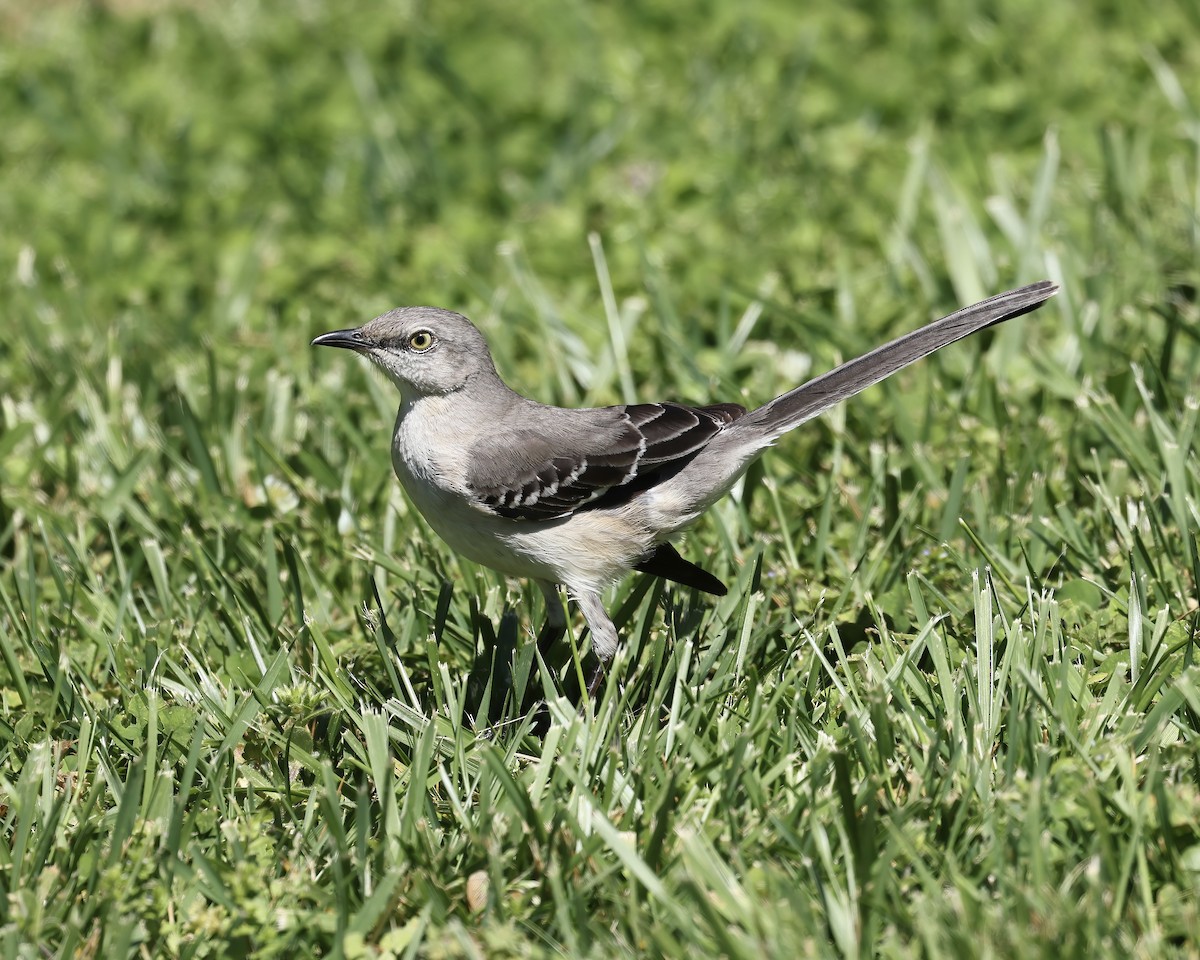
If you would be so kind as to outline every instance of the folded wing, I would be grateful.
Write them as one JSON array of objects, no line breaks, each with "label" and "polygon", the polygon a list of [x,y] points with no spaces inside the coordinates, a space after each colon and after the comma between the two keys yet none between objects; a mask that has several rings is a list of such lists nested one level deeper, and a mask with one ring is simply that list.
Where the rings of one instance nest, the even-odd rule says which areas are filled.
[{"label": "folded wing", "polygon": [[720,432],[746,412],[739,404],[721,404],[699,407],[664,402],[574,411],[554,409],[540,415],[540,421],[517,429],[504,438],[490,437],[473,450],[466,484],[478,508],[512,520],[548,520],[563,517],[582,509],[617,505],[681,469]]}]

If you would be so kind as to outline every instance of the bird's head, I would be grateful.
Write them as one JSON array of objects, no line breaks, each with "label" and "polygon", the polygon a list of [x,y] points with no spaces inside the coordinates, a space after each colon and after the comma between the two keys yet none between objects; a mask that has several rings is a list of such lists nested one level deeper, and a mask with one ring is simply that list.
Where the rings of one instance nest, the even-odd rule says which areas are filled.
[{"label": "bird's head", "polygon": [[347,348],[360,353],[379,366],[406,396],[440,395],[455,392],[479,374],[495,378],[495,369],[486,340],[470,320],[459,314],[438,308],[419,306],[398,308],[380,316],[357,328],[329,332],[315,338],[311,345]]}]

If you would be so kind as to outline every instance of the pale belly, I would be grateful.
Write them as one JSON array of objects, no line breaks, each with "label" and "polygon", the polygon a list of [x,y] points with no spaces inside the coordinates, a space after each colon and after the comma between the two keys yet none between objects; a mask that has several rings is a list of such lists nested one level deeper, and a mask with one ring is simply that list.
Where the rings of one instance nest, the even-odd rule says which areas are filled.
[{"label": "pale belly", "polygon": [[647,532],[621,511],[584,511],[556,521],[521,521],[498,517],[471,505],[462,494],[433,482],[404,459],[401,450],[393,450],[394,470],[412,504],[444,542],[462,556],[510,576],[544,580],[565,585],[570,589],[601,589],[625,574],[653,546]]}]

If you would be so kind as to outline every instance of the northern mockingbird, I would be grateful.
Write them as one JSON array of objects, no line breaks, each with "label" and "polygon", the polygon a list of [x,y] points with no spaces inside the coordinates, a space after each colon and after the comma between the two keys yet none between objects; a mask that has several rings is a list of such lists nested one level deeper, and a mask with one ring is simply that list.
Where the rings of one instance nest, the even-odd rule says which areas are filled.
[{"label": "northern mockingbird", "polygon": [[513,392],[498,375],[484,337],[465,316],[424,305],[395,309],[357,328],[324,333],[311,344],[347,348],[368,357],[394,382],[402,394],[391,444],[394,470],[411,501],[446,544],[466,557],[511,576],[533,578],[545,596],[549,616],[538,645],[561,638],[567,625],[558,585],[576,601],[588,625],[598,665],[588,678],[588,693],[593,696],[617,650],[618,633],[602,604],[602,590],[634,569],[721,596],[727,589],[716,577],[681,557],[670,542],[726,492],[763,451],[783,434],[913,362],[972,333],[1036,309],[1058,291],[1054,283],[1043,281],[992,297],[899,338],[806,383],[751,411],[733,402],[694,407],[665,401],[576,410],[547,406]]}]

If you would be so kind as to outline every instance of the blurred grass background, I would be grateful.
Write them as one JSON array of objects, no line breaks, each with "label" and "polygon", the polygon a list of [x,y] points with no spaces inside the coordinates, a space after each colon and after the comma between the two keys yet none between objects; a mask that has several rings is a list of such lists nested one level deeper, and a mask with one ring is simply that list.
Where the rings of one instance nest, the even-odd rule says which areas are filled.
[{"label": "blurred grass background", "polygon": [[[1196,635],[1200,474],[1195,459],[1200,201],[1200,9],[1188,2],[1078,3],[640,3],[125,2],[0,5],[0,558],[0,957],[463,956],[1190,956],[1200,935]],[[461,309],[484,327],[509,382],[546,402],[767,400],[801,379],[966,302],[1046,275],[1064,286],[1050,307],[925,362],[782,442],[689,539],[685,551],[734,585],[721,601],[632,578],[613,592],[627,648],[594,715],[552,698],[553,726],[543,743],[513,705],[540,676],[528,637],[542,612],[535,591],[454,558],[404,502],[387,462],[395,393],[363,364],[309,350],[308,339],[407,302]],[[491,662],[510,662],[515,694],[505,701]]]}]

